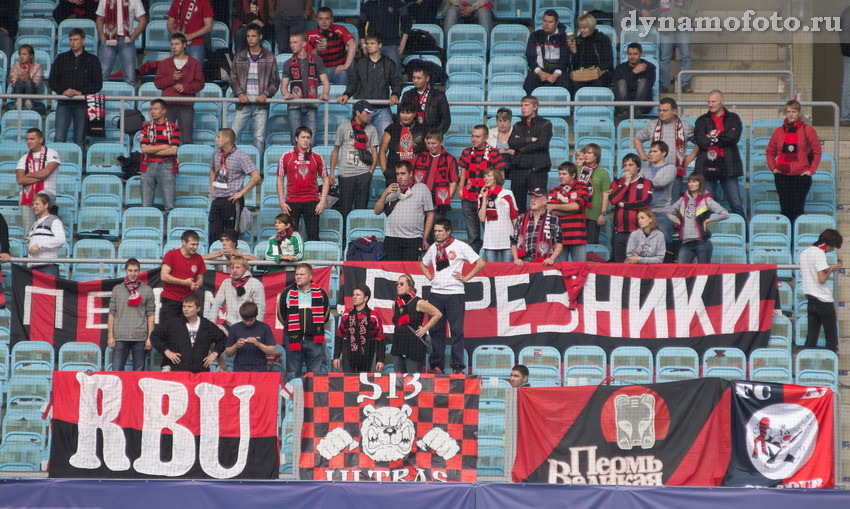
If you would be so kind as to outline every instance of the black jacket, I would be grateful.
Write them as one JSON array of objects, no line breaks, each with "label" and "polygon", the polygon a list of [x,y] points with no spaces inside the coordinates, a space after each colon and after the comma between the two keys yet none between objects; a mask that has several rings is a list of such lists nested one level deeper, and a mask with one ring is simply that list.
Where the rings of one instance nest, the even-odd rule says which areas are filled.
[{"label": "black jacket", "polygon": [[[526,170],[535,169],[548,172],[551,167],[551,159],[549,153],[549,147],[553,132],[552,122],[537,115],[532,119],[530,127],[524,119],[515,123],[509,139],[509,147],[516,151],[511,161],[511,170]],[[537,141],[532,141],[532,138],[537,138]]]},{"label": "black jacket", "polygon": [[610,80],[614,67],[614,59],[611,39],[605,34],[598,30],[594,30],[592,34],[586,38],[576,36],[576,44],[577,50],[575,54],[569,53],[570,69],[574,70],[596,66],[604,71],[608,71],[605,76]]},{"label": "black jacket", "polygon": [[412,27],[412,20],[408,14],[406,5],[400,0],[370,0],[360,4],[360,16],[358,30],[361,37],[374,34],[380,34],[383,46],[400,45],[401,34],[409,34]]},{"label": "black jacket", "polygon": [[[741,137],[743,128],[741,119],[736,113],[726,110],[724,121],[724,130],[718,138],[716,145],[724,150],[724,156],[722,162],[725,177],[738,177],[743,176],[743,162],[738,147],[738,142]],[[706,112],[696,120],[694,131],[695,142],[699,149],[695,164],[695,172],[704,173],[708,159],[708,148],[714,144],[708,134],[716,128],[710,112]]]},{"label": "black jacket", "polygon": [[100,62],[96,56],[84,50],[79,56],[75,56],[71,50],[58,54],[51,69],[49,81],[50,89],[61,95],[65,90],[72,89],[80,91],[84,95],[94,94],[101,91],[102,85],[102,72]]},{"label": "black jacket", "polygon": [[[388,100],[392,94],[400,98],[403,82],[399,69],[393,61],[382,54],[377,62],[373,62],[368,56],[360,58],[355,62],[349,74],[348,83],[344,95],[358,99],[377,100]],[[386,105],[374,105],[386,109]],[[379,136],[383,134],[378,132]]]},{"label": "black jacket", "polygon": [[542,29],[534,31],[530,36],[527,42],[526,55],[526,59],[528,64],[529,72],[533,74],[537,67],[543,67],[538,65],[538,49],[548,44],[560,49],[560,56],[558,68],[564,72],[568,72],[569,55],[571,54],[566,42],[566,34],[567,30],[564,24],[559,23],[557,26],[557,32],[551,36],[546,34]]},{"label": "black jacket", "polygon": [[[163,354],[162,367],[171,366],[173,371],[186,371],[194,373],[199,373],[210,369],[203,366],[203,359],[212,351],[218,352],[220,356],[226,347],[227,338],[218,326],[203,317],[199,317],[201,322],[197,334],[194,347],[191,342],[186,324],[186,320],[182,318],[172,319],[157,326],[151,336],[151,345]],[[173,364],[165,355],[166,350],[181,354],[181,363]]]},{"label": "black jacket", "polygon": [[18,27],[18,22],[19,2],[8,0],[4,2],[0,2],[0,27],[4,28],[8,31],[8,35],[14,40],[16,36]]},{"label": "black jacket", "polygon": [[[451,123],[451,115],[448,102],[444,92],[432,86],[425,106],[425,112],[423,124],[426,130],[433,128],[437,128],[444,134],[449,130]],[[418,105],[418,92],[414,88],[407,91],[402,98],[402,102],[406,101]]]}]

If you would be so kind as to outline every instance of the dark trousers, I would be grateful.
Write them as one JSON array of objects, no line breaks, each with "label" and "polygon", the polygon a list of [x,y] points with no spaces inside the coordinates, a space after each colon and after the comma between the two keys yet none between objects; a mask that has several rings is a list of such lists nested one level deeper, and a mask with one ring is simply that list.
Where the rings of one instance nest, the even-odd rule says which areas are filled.
[{"label": "dark trousers", "polygon": [[410,17],[414,19],[416,24],[437,24],[436,17],[441,2],[438,0],[424,0],[421,2],[411,2],[406,4],[407,10]]},{"label": "dark trousers", "polygon": [[116,345],[113,354],[113,358],[112,371],[124,371],[127,358],[132,350],[132,367],[133,371],[145,371],[145,361],[147,353],[145,349],[145,341],[116,341]]},{"label": "dark trousers", "polygon": [[430,369],[439,368],[444,371],[444,357],[446,338],[446,326],[448,321],[452,341],[451,358],[451,368],[456,369],[464,369],[464,346],[463,335],[465,308],[464,294],[437,294],[432,292],[429,297],[429,302],[433,305],[442,313],[442,317],[431,331],[431,336],[434,350],[430,357]]},{"label": "dark trousers", "polygon": [[774,177],[782,214],[788,218],[793,226],[797,217],[805,213],[805,204],[807,196],[811,188],[813,180],[811,176],[792,176],[779,173],[775,173]]},{"label": "dark trousers", "polygon": [[586,220],[586,224],[587,244],[599,244],[599,238],[601,229],[598,224],[596,220]]},{"label": "dark trousers", "polygon": [[[53,17],[56,23],[58,24],[74,15],[74,10],[77,6],[69,1],[65,0],[60,0],[53,12]],[[83,17],[94,21],[96,17],[97,2],[83,2],[85,12]],[[89,38],[97,34],[88,34]]]},{"label": "dark trousers", "polygon": [[85,145],[87,121],[87,114],[86,103],[79,101],[58,101],[56,108],[54,142],[58,143],[62,143],[66,142],[71,123],[73,123],[73,140],[85,153]]},{"label": "dark trousers", "polygon": [[420,249],[422,245],[422,237],[412,238],[385,237],[383,245],[385,256],[384,261],[417,261],[419,258]]},{"label": "dark trousers", "polygon": [[569,73],[565,72],[558,77],[554,83],[545,82],[538,77],[532,70],[527,75],[523,85],[524,89],[528,95],[532,95],[533,91],[538,87],[545,86],[556,86],[563,87],[568,89],[570,85]]},{"label": "dark trousers", "polygon": [[304,218],[307,240],[312,241],[319,241],[319,217],[315,212],[318,201],[312,202],[297,202],[287,203],[290,208],[290,217],[292,221],[292,227],[297,228],[302,217]]},{"label": "dark trousers", "polygon": [[547,190],[548,168],[536,169],[527,169],[512,167],[511,174],[511,189],[516,200],[519,213],[527,211],[528,195],[529,190],[539,187]]},{"label": "dark trousers", "polygon": [[167,120],[177,124],[180,129],[180,140],[181,144],[193,144],[194,106],[178,106],[169,104],[166,114]]},{"label": "dark trousers", "polygon": [[340,198],[339,211],[345,219],[350,211],[356,209],[364,209],[368,207],[370,187],[372,177],[371,173],[367,172],[363,174],[350,177],[339,177],[339,188]]},{"label": "dark trousers", "polygon": [[213,199],[210,209],[209,216],[209,228],[208,232],[210,244],[219,239],[223,230],[228,229],[236,229],[236,222],[237,214],[244,206],[244,198],[240,198],[239,200],[231,201],[226,197]]},{"label": "dark trousers", "polygon": [[[639,79],[635,90],[629,90],[629,83],[624,79],[620,79],[615,82],[614,93],[616,101],[652,101],[652,83],[646,79]],[[651,109],[647,107],[639,107],[635,109],[635,115],[643,115]],[[616,112],[620,115],[628,114],[629,109],[625,107],[618,107]]]},{"label": "dark trousers", "polygon": [[171,320],[184,317],[182,309],[182,301],[178,301],[163,297],[159,300],[161,305],[160,310],[158,324],[164,324]]},{"label": "dark trousers", "polygon": [[612,257],[611,261],[615,263],[625,263],[627,256],[627,250],[628,240],[630,236],[630,233],[624,233],[616,232],[612,241]]},{"label": "dark trousers", "polygon": [[826,348],[837,353],[838,344],[837,319],[834,303],[828,302],[823,302],[811,296],[807,296],[808,302],[807,312],[808,320],[808,328],[806,342],[805,344],[806,348],[813,348],[817,347],[821,326],[823,326],[826,339]]}]

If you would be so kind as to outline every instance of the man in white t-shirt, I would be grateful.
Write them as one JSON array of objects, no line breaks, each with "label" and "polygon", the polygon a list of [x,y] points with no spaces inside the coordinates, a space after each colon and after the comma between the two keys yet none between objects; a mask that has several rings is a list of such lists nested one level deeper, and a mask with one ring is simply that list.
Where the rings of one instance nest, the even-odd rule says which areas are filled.
[{"label": "man in white t-shirt", "polygon": [[17,184],[22,185],[21,202],[20,200],[24,231],[28,232],[35,220],[32,205],[34,196],[42,191],[49,192],[52,196],[56,196],[56,191],[58,176],[57,170],[61,162],[57,151],[49,148],[44,144],[44,136],[41,130],[35,128],[31,128],[26,131],[25,138],[26,144],[29,151],[18,162],[16,173]]},{"label": "man in white t-shirt", "polygon": [[96,13],[96,25],[98,36],[98,59],[100,60],[104,82],[111,75],[116,56],[120,56],[123,81],[135,87],[137,56],[135,41],[143,34],[148,23],[148,19],[141,0],[130,0],[126,2],[122,0],[100,0]]},{"label": "man in white t-shirt", "polygon": [[[452,230],[451,220],[440,219],[435,222],[433,229],[435,243],[429,247],[420,264],[420,270],[431,283],[429,302],[442,313],[442,317],[432,331],[432,338],[434,350],[430,357],[430,373],[440,374],[444,373],[444,355],[446,336],[446,320],[450,328],[452,342],[451,363],[452,373],[463,373],[466,367],[464,363],[464,337],[465,291],[464,284],[480,272],[486,265],[485,261],[467,244],[454,238],[451,234]],[[465,276],[462,271],[464,263],[472,263],[474,266]],[[433,273],[429,269],[432,265],[435,269]]]},{"label": "man in white t-shirt", "polygon": [[843,237],[836,229],[826,229],[820,235],[818,239],[813,245],[802,252],[800,256],[800,267],[804,293],[808,300],[807,314],[808,318],[808,330],[805,348],[816,348],[822,324],[826,338],[826,348],[838,354],[837,331],[837,319],[832,290],[827,283],[830,275],[840,269],[843,265],[841,260],[832,265],[828,264],[826,254],[842,247]]}]

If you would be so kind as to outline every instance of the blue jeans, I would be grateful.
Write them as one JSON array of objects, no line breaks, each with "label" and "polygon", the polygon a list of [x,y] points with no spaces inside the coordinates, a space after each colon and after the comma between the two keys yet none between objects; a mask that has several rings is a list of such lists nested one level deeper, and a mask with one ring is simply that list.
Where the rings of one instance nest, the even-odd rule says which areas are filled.
[{"label": "blue jeans", "polygon": [[[319,373],[321,369],[324,355],[324,345],[315,343],[311,340],[301,341],[301,350],[295,351],[287,350],[286,355],[287,366],[286,367],[286,380],[289,381],[302,377],[305,373]],[[306,367],[306,370],[302,369]]]},{"label": "blue jeans", "polygon": [[72,101],[64,100],[59,102],[56,108],[55,127],[54,142],[59,143],[63,143],[67,141],[68,131],[72,122],[74,123],[73,140],[85,153],[86,121],[86,104],[82,101]]},{"label": "blue jeans", "polygon": [[574,244],[572,245],[564,245],[557,261],[565,262],[569,261],[578,262],[585,262],[586,260],[587,244]]},{"label": "blue jeans", "polygon": [[[616,101],[652,101],[652,91],[653,83],[646,79],[639,79],[637,82],[637,87],[633,93],[629,91],[628,82],[624,79],[620,79],[615,82],[614,92]],[[646,113],[651,109],[648,107],[639,107],[635,109],[635,115],[641,115]],[[617,107],[617,113],[621,115],[627,114],[630,111],[625,107]]]},{"label": "blue jeans", "polygon": [[290,132],[292,136],[292,144],[295,145],[295,133],[298,128],[302,126],[309,127],[313,134],[314,145],[319,138],[317,132],[317,107],[308,107],[302,106],[301,108],[290,106],[288,110],[288,117],[290,128]]},{"label": "blue jeans", "polygon": [[112,371],[124,371],[127,358],[132,349],[132,355],[133,371],[143,371],[145,367],[145,361],[147,353],[145,349],[145,341],[115,341],[116,345],[113,354],[113,358]]},{"label": "blue jeans", "polygon": [[486,262],[513,262],[513,257],[512,253],[510,249],[497,250],[485,249],[484,252],[484,257]]},{"label": "blue jeans", "polygon": [[712,244],[710,240],[706,240],[702,241],[683,242],[680,247],[677,262],[681,264],[689,264],[696,258],[698,264],[708,264],[710,263],[713,250]]},{"label": "blue jeans", "polygon": [[451,368],[456,369],[464,369],[464,326],[465,304],[463,294],[437,294],[432,292],[429,297],[429,302],[442,313],[442,317],[431,331],[434,352],[430,356],[430,365],[431,369],[439,368],[445,372],[444,357],[446,338],[446,321],[449,325],[452,339],[451,358]]},{"label": "blue jeans", "polygon": [[247,124],[249,119],[253,119],[253,125],[254,145],[262,155],[264,151],[266,127],[269,109],[268,105],[254,104],[248,104],[239,104],[237,106],[232,126],[238,144],[242,132]]},{"label": "blue jeans", "polygon": [[290,34],[297,32],[303,32],[307,21],[303,15],[295,16],[285,16],[276,13],[273,18],[274,24],[275,37],[277,48],[277,54],[282,53],[290,53],[291,51],[289,42]]},{"label": "blue jeans", "polygon": [[199,44],[197,45],[190,45],[186,47],[186,53],[200,62],[202,69],[205,64],[205,44]]},{"label": "blue jeans", "polygon": [[411,358],[399,355],[393,355],[394,372],[402,374],[409,373],[419,373],[421,369],[420,363],[416,360]]},{"label": "blue jeans", "polygon": [[[492,9],[483,7],[476,10],[471,17],[472,20],[483,27],[488,35],[487,47],[489,47],[489,36],[493,29],[494,25],[494,15]],[[443,22],[444,33],[447,35],[451,27],[458,23],[460,19],[459,9],[456,7],[449,7],[446,13]]]},{"label": "blue jeans", "polygon": [[105,41],[99,41],[98,50],[98,58],[101,64],[103,80],[107,80],[112,73],[112,71],[116,57],[120,55],[123,80],[132,86],[135,86],[135,82],[137,58],[137,52],[134,44],[125,42],[123,37],[119,37],[115,46],[108,46]]},{"label": "blue jeans", "polygon": [[467,234],[467,244],[477,253],[481,250],[483,243],[481,231],[481,223],[478,216],[478,209],[477,202],[473,202],[468,200],[462,200],[462,212],[464,217]]},{"label": "blue jeans", "polygon": [[673,224],[664,212],[653,211],[655,215],[658,228],[665,236],[665,242],[668,244],[672,243]]},{"label": "blue jeans", "polygon": [[60,277],[60,272],[58,264],[48,264],[46,265],[41,265],[33,267],[32,266],[32,270],[40,272],[44,274],[58,278]]},{"label": "blue jeans", "polygon": [[850,121],[850,57],[844,55],[843,60],[843,80],[841,100],[840,119],[842,121]]},{"label": "blue jeans", "polygon": [[141,174],[142,205],[146,207],[152,207],[156,194],[156,190],[158,183],[162,190],[164,206],[166,213],[170,212],[175,207],[176,177],[172,170],[173,166],[170,160],[165,162],[155,162],[149,163],[146,171]]},{"label": "blue jeans", "polygon": [[347,86],[348,80],[348,70],[344,70],[337,74],[336,73],[337,66],[330,67],[326,67],[327,74],[331,85],[338,85]]},{"label": "blue jeans", "polygon": [[392,122],[392,113],[390,108],[376,108],[372,115],[369,123],[375,127],[378,135],[378,139],[381,140],[385,130]]},{"label": "blue jeans", "polygon": [[[680,56],[680,70],[691,70],[692,67],[691,62],[690,49],[692,34],[687,31],[676,31],[674,32],[660,32],[660,56],[659,71],[660,85],[667,86],[671,83],[671,61],[673,56],[674,48],[678,48]],[[682,86],[690,85],[692,75],[686,73],[682,79]]]},{"label": "blue jeans", "polygon": [[737,177],[731,177],[727,178],[724,178],[717,181],[712,180],[706,182],[708,188],[712,196],[717,196],[717,185],[719,182],[722,186],[728,202],[730,206],[730,212],[737,214],[746,220],[746,215],[741,204],[740,192]]}]

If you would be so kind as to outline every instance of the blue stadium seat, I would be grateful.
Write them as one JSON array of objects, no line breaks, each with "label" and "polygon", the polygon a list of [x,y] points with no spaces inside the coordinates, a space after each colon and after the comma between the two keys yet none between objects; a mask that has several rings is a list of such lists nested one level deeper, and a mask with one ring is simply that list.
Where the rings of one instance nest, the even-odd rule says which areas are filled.
[{"label": "blue stadium seat", "polygon": [[385,215],[375,215],[373,211],[368,209],[364,209],[362,210],[352,210],[346,218],[346,231],[351,231],[355,229],[374,229],[383,230],[385,223]]},{"label": "blue stadium seat", "polygon": [[509,347],[501,345],[483,345],[475,348],[472,357],[472,373],[483,377],[490,376],[504,378],[508,378],[512,367],[516,364],[513,350]]},{"label": "blue stadium seat", "polygon": [[[553,86],[537,87],[532,94],[541,102],[549,102],[566,103],[570,101],[570,93],[566,88]],[[570,116],[570,105],[563,104],[562,106],[547,106],[541,105],[538,110],[539,115],[546,118],[566,118]]]},{"label": "blue stadium seat", "polygon": [[[479,56],[455,56],[448,59],[446,66],[446,73],[450,76],[457,72],[472,73],[476,73],[483,77],[484,77],[487,69],[484,59]],[[464,26],[466,25],[455,25],[457,26]]]},{"label": "blue stadium seat", "polygon": [[199,197],[207,197],[209,193],[209,177],[188,176],[180,175],[178,173],[176,180],[176,192],[178,197],[190,197],[194,198]]},{"label": "blue stadium seat", "polygon": [[[230,47],[230,28],[224,22],[218,21],[214,21],[212,32],[210,34],[212,41],[213,50],[222,48],[229,49]],[[272,48],[266,48],[270,50]]]},{"label": "blue stadium seat", "polygon": [[652,383],[654,371],[654,361],[653,356],[650,350],[644,347],[619,347],[612,350],[610,358],[611,376],[615,378],[615,384]]},{"label": "blue stadium seat", "polygon": [[60,371],[81,371],[88,372],[101,371],[102,362],[100,346],[93,343],[79,341],[66,343],[61,347],[58,353],[58,363]]},{"label": "blue stadium seat", "polygon": [[561,377],[560,370],[553,366],[548,366],[534,365],[532,366],[527,366],[529,370],[529,381],[533,387],[561,387]]},{"label": "blue stadium seat", "polygon": [[145,30],[145,48],[149,51],[170,51],[170,35],[167,29],[167,21],[165,20],[155,19],[150,21]]},{"label": "blue stadium seat", "polygon": [[320,231],[319,235],[321,240],[342,243],[342,235],[343,219],[341,214],[337,211],[333,209],[326,209],[320,216],[320,224],[319,222]]},{"label": "blue stadium seat", "polygon": [[461,87],[483,89],[485,85],[485,80],[483,75],[476,72],[456,72],[448,77],[446,92],[455,88],[461,88]]},{"label": "blue stadium seat", "polygon": [[824,349],[808,349],[798,352],[795,362],[796,383],[800,385],[830,385],[837,393],[838,379],[838,357],[834,352]]},{"label": "blue stadium seat", "polygon": [[518,73],[522,75],[524,79],[528,72],[528,64],[526,60],[523,56],[509,55],[494,55],[491,59],[487,69],[488,76],[493,76],[502,73]]},{"label": "blue stadium seat", "polygon": [[564,378],[564,386],[598,385],[605,380],[606,374],[603,370],[596,366],[573,366],[565,369]]},{"label": "blue stadium seat", "polygon": [[[472,56],[478,56],[485,60],[487,57],[486,45],[480,41],[474,40],[456,40],[449,45],[447,49],[447,57],[450,58],[457,55]],[[479,25],[475,25],[459,24],[452,28],[452,29],[463,26],[474,26],[484,29]]]},{"label": "blue stadium seat", "polygon": [[566,27],[567,32],[574,32],[574,22],[575,16],[571,8],[563,5],[563,3],[558,0],[537,0],[535,8],[536,8],[533,25],[531,26],[538,27],[542,26],[542,21],[545,10],[553,9],[558,13],[559,17],[558,22],[564,24]]},{"label": "blue stadium seat", "polygon": [[574,137],[579,138],[586,136],[605,137],[612,139],[614,138],[614,124],[612,118],[604,118],[596,116],[588,117],[583,114],[591,108],[600,108],[594,107],[583,106],[575,108],[574,117]]},{"label": "blue stadium seat", "polygon": [[[208,224],[208,216],[203,210],[192,208],[175,208],[168,214],[166,231],[168,239],[179,239],[185,230],[190,229],[197,231],[202,237],[206,237],[206,231]],[[203,241],[202,244],[207,245]]]},{"label": "blue stadium seat", "polygon": [[492,89],[501,87],[514,88],[522,88],[523,84],[524,84],[525,74],[517,72],[497,72],[490,74],[486,84],[488,92]]},{"label": "blue stadium seat", "polygon": [[[10,368],[10,376],[12,380],[18,376],[29,375],[51,379],[54,366],[54,350],[51,344],[46,341],[32,340],[19,342],[12,346]],[[11,405],[11,398],[9,402]]]},{"label": "blue stadium seat", "polygon": [[111,241],[103,239],[93,239],[81,239],[74,243],[73,252],[73,258],[106,259],[115,258],[115,248]]},{"label": "blue stadium seat", "polygon": [[[2,137],[3,141],[12,141],[17,142],[19,137],[21,142],[25,142],[25,134],[28,128],[34,128],[43,129],[41,115],[35,111],[29,110],[15,110],[4,113],[0,119],[0,131],[2,131]],[[21,127],[19,131],[18,127],[19,116],[20,117]]]},{"label": "blue stadium seat", "polygon": [[50,144],[50,148],[56,150],[59,155],[62,162],[61,170],[63,173],[67,171],[67,164],[72,164],[76,166],[78,170],[83,168],[84,161],[82,151],[79,146],[74,143],[57,143],[59,142]]},{"label": "blue stadium seat", "polygon": [[836,229],[836,220],[834,216],[818,214],[804,214],[796,219],[794,226],[794,242],[797,243],[797,239],[802,235],[809,234],[817,236],[826,229]]},{"label": "blue stadium seat", "polygon": [[126,146],[120,143],[100,142],[90,146],[86,154],[86,173],[90,174],[95,173],[122,174],[122,168],[117,160],[118,155],[128,157],[128,152]]},{"label": "blue stadium seat", "polygon": [[27,1],[22,3],[21,1],[19,13],[22,20],[32,17],[39,18],[52,21],[52,13],[56,6],[55,2],[49,1]]},{"label": "blue stadium seat", "polygon": [[81,28],[86,34],[84,45],[86,51],[96,55],[97,49],[97,33],[95,21],[85,18],[68,18],[61,22],[58,27],[58,53],[64,52],[70,49],[69,37],[70,31],[74,28]]},{"label": "blue stadium seat", "polygon": [[123,196],[123,185],[122,181],[119,177],[112,175],[88,175],[82,182],[82,188],[81,190],[83,198],[90,195],[115,195],[117,198]]},{"label": "blue stadium seat", "polygon": [[433,37],[440,48],[445,48],[445,41],[444,32],[441,26],[436,24],[424,24],[416,23],[412,25],[412,29],[416,29],[423,30],[429,33]]},{"label": "blue stadium seat", "polygon": [[665,382],[678,381],[698,378],[700,363],[698,355],[692,348],[684,347],[666,347],[660,349],[656,355],[656,367],[657,371],[656,382]]},{"label": "blue stadium seat", "polygon": [[181,145],[178,149],[178,159],[181,163],[188,162],[193,162],[209,164],[214,150],[213,147],[207,145],[193,144]]},{"label": "blue stadium seat", "polygon": [[139,259],[158,259],[162,251],[162,244],[153,240],[145,239],[125,239],[119,245],[117,255],[119,259],[126,259],[131,257]]},{"label": "blue stadium seat", "polygon": [[37,50],[45,51],[51,59],[55,59],[54,46],[55,39],[45,35],[19,35],[15,40],[15,51],[19,50],[21,46],[28,45]]},{"label": "blue stadium seat", "polygon": [[118,210],[114,208],[102,207],[84,207],[79,212],[77,226],[78,235],[81,239],[86,238],[116,240],[120,237],[120,214]]},{"label": "blue stadium seat", "polygon": [[748,139],[753,140],[760,138],[770,138],[776,128],[780,127],[784,121],[780,118],[763,118],[761,119],[754,119],[752,123],[749,127],[748,135]]},{"label": "blue stadium seat", "polygon": [[746,379],[747,358],[744,352],[737,348],[731,347],[718,347],[714,348],[710,348],[703,354],[703,376],[742,380]]},{"label": "blue stadium seat", "polygon": [[607,354],[603,348],[593,345],[578,345],[567,348],[564,355],[564,366],[565,372],[568,368],[579,367],[595,367],[600,369],[604,376],[607,371]]},{"label": "blue stadium seat", "polygon": [[711,227],[713,234],[735,235],[742,240],[746,237],[746,222],[742,217],[736,214],[730,214],[729,219],[716,223],[712,223]]},{"label": "blue stadium seat", "polygon": [[549,366],[554,367],[558,370],[560,377],[561,355],[556,348],[549,346],[529,346],[524,348],[519,352],[518,363],[527,366]]},{"label": "blue stadium seat", "polygon": [[789,351],[775,348],[761,348],[753,351],[750,356],[749,362],[750,380],[766,382],[783,383],[793,383],[792,370],[792,359]]},{"label": "blue stadium seat", "polygon": [[736,235],[724,234],[713,234],[711,238],[714,250],[712,260],[713,263],[731,264],[747,264],[746,246],[742,237]]},{"label": "blue stadium seat", "polygon": [[514,113],[514,118],[519,119],[520,100],[525,96],[525,92],[521,88],[503,87],[493,88],[488,90],[488,96],[487,100],[497,104],[487,106],[487,112],[488,116],[495,116],[498,109],[503,107],[511,109]]},{"label": "blue stadium seat", "polygon": [[127,234],[137,229],[152,230],[159,232],[161,241],[163,234],[164,221],[161,211],[153,207],[129,207],[124,212],[122,218],[122,224],[124,229],[125,239]]},{"label": "blue stadium seat", "polygon": [[342,253],[340,248],[340,244],[326,241],[307,241],[304,245],[304,251],[303,260],[325,261],[341,261],[342,257]]},{"label": "blue stadium seat", "polygon": [[460,41],[471,41],[479,43],[485,51],[484,55],[478,55],[486,60],[486,49],[489,35],[482,25],[476,24],[460,23],[453,25],[446,35],[446,48],[450,49],[452,45]]},{"label": "blue stadium seat", "polygon": [[491,40],[490,55],[491,58],[497,55],[523,55],[525,51],[530,32],[527,26],[519,24],[500,24],[495,26],[490,35]]}]

